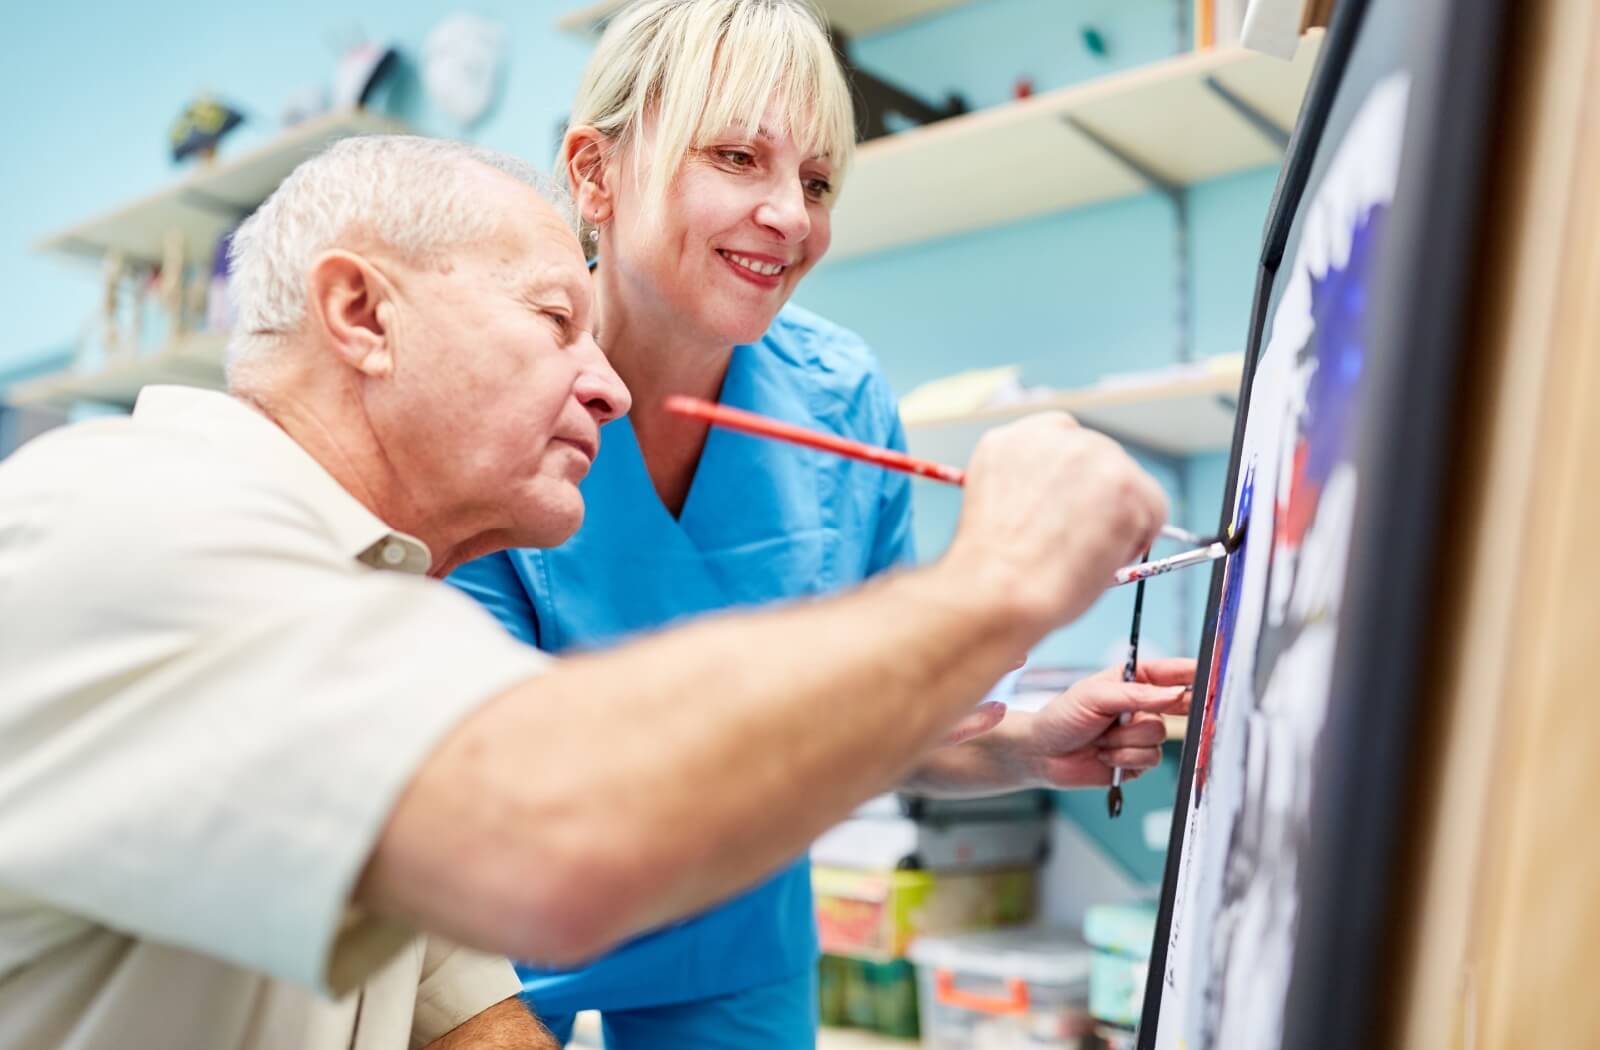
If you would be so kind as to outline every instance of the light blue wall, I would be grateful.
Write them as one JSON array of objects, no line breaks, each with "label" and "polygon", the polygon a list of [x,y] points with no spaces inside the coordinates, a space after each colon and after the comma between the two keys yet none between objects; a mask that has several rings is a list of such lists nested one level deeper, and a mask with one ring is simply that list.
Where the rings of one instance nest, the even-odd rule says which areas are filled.
[{"label": "light blue wall", "polygon": [[[426,34],[442,17],[465,6],[506,26],[512,60],[502,105],[472,138],[545,162],[553,153],[554,128],[564,116],[588,50],[585,43],[552,30],[559,13],[574,5],[566,0],[477,0],[471,5],[429,0],[276,0],[272,3],[224,4],[194,0],[118,3],[66,0],[12,5],[6,19],[6,59],[0,63],[0,142],[5,142],[5,206],[0,212],[0,310],[8,323],[0,351],[0,374],[72,340],[97,308],[96,273],[90,266],[37,256],[28,249],[37,239],[165,184],[176,174],[167,154],[166,132],[186,101],[207,90],[246,111],[250,120],[225,142],[230,153],[272,135],[286,102],[305,87],[330,81],[340,42],[366,35],[396,41],[409,54],[418,54]],[[430,131],[448,131],[445,122],[418,105],[407,113]]]},{"label": "light blue wall", "polygon": [[[73,339],[97,305],[94,269],[34,255],[27,247],[37,238],[169,181],[164,132],[182,104],[197,91],[210,90],[247,111],[251,120],[227,145],[234,150],[271,135],[290,96],[331,76],[337,41],[365,32],[416,54],[427,31],[457,5],[426,0],[294,0],[268,5],[217,5],[196,0],[168,0],[148,5],[28,5],[12,13],[10,61],[0,65],[0,89],[9,100],[0,124],[10,151],[28,161],[6,165],[7,206],[0,213],[0,306],[8,320],[0,372],[26,370]],[[1171,209],[1165,199],[1147,195],[820,267],[799,290],[798,301],[860,331],[878,351],[892,383],[902,392],[933,376],[984,363],[1019,362],[1029,383],[1082,385],[1107,372],[1161,366],[1176,358],[1177,266]],[[1179,47],[1178,0],[976,0],[951,12],[855,42],[858,63],[934,99],[958,89],[977,107],[1004,101],[1019,75],[1045,90],[1163,57]],[[584,41],[554,32],[553,22],[574,0],[482,0],[473,9],[505,25],[512,62],[499,108],[469,138],[544,162],[588,51]],[[1191,193],[1195,347],[1201,355],[1240,349],[1259,234],[1274,174],[1268,169],[1203,184]],[[1203,582],[1151,584],[1146,632],[1152,650],[1191,652],[1204,598]],[[1041,651],[1047,658],[1100,662],[1125,639],[1129,595],[1113,594]],[[1176,516],[1200,529],[1215,525],[1222,468],[1151,463],[1174,496],[1189,491]],[[943,547],[954,521],[958,494],[918,485],[919,541],[926,555]],[[412,90],[402,97],[402,114],[431,133],[453,130]],[[1104,37],[1106,54],[1092,54],[1082,34],[1091,25]]]}]

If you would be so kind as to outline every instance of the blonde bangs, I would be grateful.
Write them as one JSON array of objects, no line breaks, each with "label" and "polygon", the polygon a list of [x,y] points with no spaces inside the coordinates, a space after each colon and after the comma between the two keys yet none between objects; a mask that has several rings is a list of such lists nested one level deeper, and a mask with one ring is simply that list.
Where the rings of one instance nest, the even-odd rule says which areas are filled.
[{"label": "blonde bangs", "polygon": [[837,191],[854,155],[855,129],[850,93],[820,18],[805,0],[644,0],[621,13],[606,30],[586,72],[573,117],[574,124],[591,124],[609,136],[619,148],[638,142],[645,116],[651,117],[650,160],[645,191],[648,200],[660,203],[689,150],[708,144],[731,127],[754,136],[763,125],[774,134],[788,133],[806,154],[828,157]]}]

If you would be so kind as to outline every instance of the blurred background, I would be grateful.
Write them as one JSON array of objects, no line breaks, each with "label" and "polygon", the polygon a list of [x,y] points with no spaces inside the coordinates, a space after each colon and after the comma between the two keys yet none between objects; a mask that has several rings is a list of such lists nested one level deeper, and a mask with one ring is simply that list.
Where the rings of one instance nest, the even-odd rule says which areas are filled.
[{"label": "blurred background", "polygon": [[[983,427],[1039,403],[1064,407],[1127,442],[1167,486],[1178,522],[1203,532],[1217,527],[1261,226],[1319,37],[1290,38],[1291,62],[1239,48],[1239,12],[1225,0],[824,0],[857,87],[864,144],[837,205],[833,251],[799,287],[796,302],[860,333],[876,351],[902,403],[913,452],[960,464]],[[339,136],[392,129],[467,139],[549,165],[597,27],[618,4],[554,0],[453,4],[422,0],[288,0],[268,5],[218,5],[191,0],[119,5],[68,1],[13,10],[8,61],[1,65],[7,206],[0,210],[0,302],[13,327],[0,345],[0,456],[52,424],[126,409],[144,382],[219,384],[228,317],[218,243],[298,161]],[[1163,767],[1133,784],[1123,819],[1108,821],[1101,793],[1033,794],[980,805],[883,798],[817,846],[817,884],[824,941],[823,1010],[826,1021],[942,1046],[1116,1046],[1136,1016],[1177,775],[1177,743]],[[1020,681],[1021,704],[1123,656],[1132,594],[1111,592],[1084,619],[1047,640]],[[1194,655],[1205,605],[1205,574],[1179,574],[1151,583],[1144,613],[1144,654]],[[915,502],[920,555],[936,555],[953,528],[958,492],[918,482]],[[1060,931],[1071,942],[995,946],[939,939],[967,928],[1030,922]],[[1034,982],[1032,1014],[1005,998],[1017,977]],[[923,962],[906,957],[921,934]]]}]

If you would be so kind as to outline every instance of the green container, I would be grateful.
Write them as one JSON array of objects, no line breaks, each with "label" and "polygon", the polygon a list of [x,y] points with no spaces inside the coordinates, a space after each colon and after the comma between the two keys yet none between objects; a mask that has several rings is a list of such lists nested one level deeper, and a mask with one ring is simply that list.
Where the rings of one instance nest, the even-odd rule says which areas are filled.
[{"label": "green container", "polygon": [[846,1024],[845,996],[848,977],[848,960],[836,956],[822,955],[818,962],[819,985],[819,1019],[822,1024],[840,1026]]},{"label": "green container", "polygon": [[819,1018],[823,1024],[839,1027],[854,1027],[897,1038],[914,1039],[918,1036],[918,1011],[915,969],[906,959],[880,963],[824,954],[819,962]]},{"label": "green container", "polygon": [[874,1030],[885,1035],[913,1039],[918,1036],[918,1011],[915,967],[904,959],[886,963],[862,963],[874,1006]]}]

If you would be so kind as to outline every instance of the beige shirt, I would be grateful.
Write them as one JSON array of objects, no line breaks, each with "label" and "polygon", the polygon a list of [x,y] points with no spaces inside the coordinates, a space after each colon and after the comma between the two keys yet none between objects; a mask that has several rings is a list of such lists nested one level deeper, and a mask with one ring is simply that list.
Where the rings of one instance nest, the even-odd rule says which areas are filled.
[{"label": "beige shirt", "polygon": [[277,426],[225,394],[151,387],[130,418],[98,420],[43,435],[0,464],[0,1049],[335,1050],[421,1046],[518,990],[508,962],[451,947],[351,907],[351,891],[400,792],[440,739],[479,704],[544,667],[546,658],[513,640],[468,598],[425,576],[428,550],[377,520]]}]

